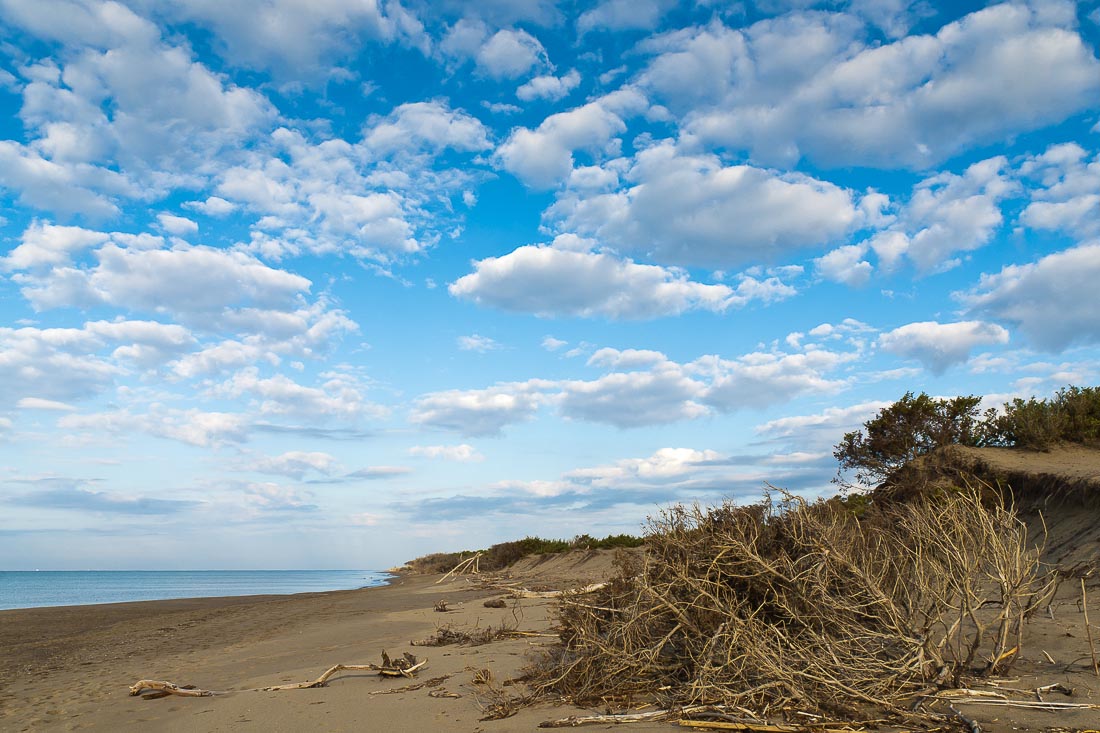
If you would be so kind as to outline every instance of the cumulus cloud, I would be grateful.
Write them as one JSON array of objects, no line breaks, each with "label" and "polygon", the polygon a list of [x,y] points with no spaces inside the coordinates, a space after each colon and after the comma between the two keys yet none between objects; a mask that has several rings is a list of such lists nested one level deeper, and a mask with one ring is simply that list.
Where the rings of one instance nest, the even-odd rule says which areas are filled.
[{"label": "cumulus cloud", "polygon": [[544,399],[540,389],[541,383],[538,379],[523,383],[509,383],[478,390],[451,390],[431,393],[420,397],[415,401],[409,420],[415,424],[445,429],[471,436],[497,436],[506,425],[518,423],[531,419]]},{"label": "cumulus cloud", "polygon": [[1100,343],[1100,309],[1095,307],[1095,289],[1100,277],[1100,243],[1089,243],[1046,256],[1031,264],[1005,266],[999,273],[983,275],[976,288],[957,295],[973,314],[978,314],[1004,321],[1017,327],[1036,345],[1045,350],[1060,351],[1074,343]]},{"label": "cumulus cloud", "polygon": [[863,258],[867,251],[867,245],[847,245],[833,250],[821,257],[814,259],[814,268],[815,274],[827,280],[853,286],[860,286],[866,284],[872,274],[873,266]]},{"label": "cumulus cloud", "polygon": [[790,445],[796,445],[806,450],[830,449],[839,442],[843,434],[856,428],[892,403],[883,401],[871,401],[844,407],[830,407],[817,414],[786,416],[768,421],[756,427],[755,432],[767,440],[783,442]]},{"label": "cumulus cloud", "polygon": [[[726,285],[700,283],[690,280],[686,273],[653,265],[642,265],[607,254],[570,251],[547,246],[523,246],[504,256],[487,258],[474,263],[475,271],[449,285],[450,294],[484,305],[548,317],[563,315],[617,319],[647,319],[699,309],[719,312],[750,299]],[[767,299],[766,291],[759,296]]]},{"label": "cumulus cloud", "polygon": [[501,348],[499,343],[491,338],[476,334],[468,336],[458,337],[457,342],[459,349],[467,351],[475,351],[482,353]]},{"label": "cumulus cloud", "polygon": [[619,190],[594,194],[581,190],[565,191],[545,216],[560,229],[598,238],[622,251],[641,252],[663,264],[729,267],[751,262],[775,260],[796,249],[827,244],[863,224],[863,214],[857,209],[852,192],[833,184],[796,173],[785,173],[744,165],[725,166],[716,155],[686,155],[668,140],[639,152],[623,176],[629,184]]},{"label": "cumulus cloud", "polygon": [[22,90],[23,104],[20,113],[30,141],[21,151],[8,142],[1,157],[13,158],[3,183],[16,188],[32,205],[55,202],[75,193],[69,209],[102,215],[114,213],[113,196],[141,197],[168,184],[195,180],[192,173],[206,169],[209,161],[231,152],[271,120],[276,110],[262,94],[235,85],[194,59],[188,48],[166,44],[154,24],[120,3],[49,1],[41,3],[9,2],[0,11],[8,22],[35,37],[64,44],[59,67],[45,61]]},{"label": "cumulus cloud", "polygon": [[935,321],[910,323],[880,335],[878,341],[879,346],[886,351],[906,359],[915,359],[935,374],[941,374],[954,364],[965,362],[976,347],[1004,344],[1009,341],[1009,332],[1001,326],[979,321],[966,321],[942,324]]},{"label": "cumulus cloud", "polygon": [[483,73],[497,80],[516,78],[526,73],[534,67],[549,64],[545,49],[536,37],[524,30],[503,29],[490,36],[475,54],[477,68]]},{"label": "cumulus cloud", "polygon": [[1100,217],[1096,216],[1100,208],[1100,155],[1090,156],[1083,148],[1075,143],[1053,145],[1040,155],[1030,157],[1020,167],[1021,174],[1039,185],[1030,191],[1031,200],[1020,215],[1020,222],[1032,229],[1060,231],[1082,238],[1100,236]]},{"label": "cumulus cloud", "polygon": [[241,443],[248,439],[249,423],[245,415],[221,412],[206,412],[196,409],[182,410],[154,405],[148,413],[135,413],[125,409],[95,413],[66,415],[58,420],[58,427],[92,437],[100,437],[104,434],[120,436],[138,432],[173,440],[200,447],[215,447],[230,443]]},{"label": "cumulus cloud", "polygon": [[260,473],[282,475],[297,479],[303,478],[307,473],[313,472],[328,476],[340,469],[335,457],[327,453],[321,452],[290,451],[277,456],[259,456],[254,460],[244,463],[242,468]]},{"label": "cumulus cloud", "polygon": [[655,55],[639,81],[657,96],[687,111],[686,131],[701,140],[749,151],[756,159],[772,164],[793,162],[804,156],[825,166],[860,165],[925,168],[945,160],[970,145],[993,142],[1056,122],[1091,106],[1100,88],[1100,64],[1075,28],[1074,13],[1049,12],[1044,4],[1005,3],[983,8],[943,27],[934,35],[913,35],[879,46],[866,46],[859,22],[843,14],[798,13],[762,21],[738,32],[717,24],[664,34],[643,47]]},{"label": "cumulus cloud", "polygon": [[886,230],[875,235],[870,244],[886,269],[892,269],[903,254],[922,271],[942,271],[958,265],[957,253],[978,249],[990,242],[1004,219],[999,205],[1006,197],[1018,190],[1018,184],[1006,174],[1007,160],[1003,157],[995,157],[970,165],[962,175],[946,172],[929,177],[916,185],[909,200],[898,214],[896,223]]},{"label": "cumulus cloud", "polygon": [[23,232],[20,244],[2,261],[6,270],[28,270],[67,264],[74,255],[107,242],[110,238],[109,234],[73,226],[61,226],[45,222],[35,221]]},{"label": "cumulus cloud", "polygon": [[481,462],[486,457],[469,444],[459,444],[457,445],[433,445],[413,446],[407,451],[410,456],[422,457],[466,463],[471,462]]},{"label": "cumulus cloud", "polygon": [[182,237],[191,234],[197,233],[199,228],[196,222],[188,218],[166,213],[159,213],[157,219],[161,228],[170,234],[176,235]]},{"label": "cumulus cloud", "polygon": [[17,275],[14,279],[21,285],[24,296],[38,309],[107,305],[147,312],[172,314],[182,322],[209,327],[211,319],[220,319],[227,310],[245,305],[266,309],[293,309],[300,304],[300,295],[309,291],[310,281],[298,275],[269,267],[246,253],[201,246],[181,246],[171,249],[135,249],[108,243],[93,252],[97,264],[90,267],[57,267],[43,275]]},{"label": "cumulus cloud", "polygon": [[421,23],[413,13],[398,2],[359,2],[355,0],[329,0],[325,2],[303,3],[292,0],[247,0],[231,3],[202,0],[180,3],[150,0],[150,8],[171,18],[193,21],[212,31],[219,53],[229,64],[271,71],[279,78],[324,78],[332,73],[330,65],[342,61],[361,48],[363,43],[399,43],[426,51],[429,43]]},{"label": "cumulus cloud", "polygon": [[844,388],[848,382],[828,375],[857,358],[861,350],[858,344],[853,351],[832,351],[815,347],[800,353],[752,352],[730,360],[711,354],[681,365],[656,351],[600,349],[591,358],[588,365],[615,370],[591,380],[534,380],[498,384],[488,388],[428,393],[418,399],[411,420],[417,424],[450,430],[467,435],[498,435],[506,426],[532,419],[541,406],[553,406],[563,418],[613,425],[625,429],[701,418],[711,414],[768,407],[807,394],[831,394]]},{"label": "cumulus cloud", "polygon": [[537,99],[542,99],[550,101],[558,101],[566,96],[579,85],[581,78],[579,73],[574,69],[562,76],[546,75],[534,77],[517,89],[516,96],[523,101],[531,101]]},{"label": "cumulus cloud", "polygon": [[595,7],[582,13],[577,20],[577,29],[580,34],[602,29],[611,30],[649,30],[656,27],[665,13],[676,4],[668,0],[604,0]]},{"label": "cumulus cloud", "polygon": [[187,329],[177,325],[146,321],[120,321],[89,321],[79,328],[0,328],[0,406],[18,403],[43,405],[45,401],[58,404],[91,398],[109,389],[125,372],[128,362],[147,369],[163,364],[192,346],[195,341]]},{"label": "cumulus cloud", "polygon": [[609,149],[613,152],[617,149],[616,136],[625,132],[627,128],[624,119],[644,111],[647,104],[645,97],[631,89],[625,89],[597,99],[577,108],[549,116],[535,129],[517,128],[497,150],[496,154],[503,168],[531,187],[550,189],[569,176],[574,164],[574,153],[582,150],[595,157]]},{"label": "cumulus cloud", "polygon": [[384,408],[365,399],[365,389],[358,379],[350,373],[336,371],[321,373],[322,383],[316,387],[302,385],[282,373],[264,378],[257,367],[245,367],[215,388],[215,393],[220,396],[236,398],[248,397],[261,415],[278,415],[310,420],[334,419],[355,421],[367,417],[381,417],[385,412]]},{"label": "cumulus cloud", "polygon": [[473,152],[489,149],[488,131],[481,122],[462,110],[452,110],[446,103],[438,101],[401,104],[386,117],[368,123],[364,131],[363,142],[367,149],[379,155],[385,155],[401,150],[407,151],[426,150],[438,152],[448,148],[460,151]]}]

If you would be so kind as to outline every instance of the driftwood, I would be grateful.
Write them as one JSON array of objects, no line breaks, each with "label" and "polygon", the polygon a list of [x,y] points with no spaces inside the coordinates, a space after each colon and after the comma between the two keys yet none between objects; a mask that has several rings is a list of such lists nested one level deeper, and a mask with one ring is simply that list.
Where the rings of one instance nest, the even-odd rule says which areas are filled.
[{"label": "driftwood", "polygon": [[206,690],[198,689],[193,686],[179,686],[168,681],[140,680],[129,688],[129,696],[136,696],[145,691],[153,691],[152,694],[146,695],[147,699],[153,699],[170,695],[174,695],[186,697],[206,697],[224,693]]},{"label": "driftwood", "polygon": [[[349,665],[338,664],[331,667],[315,680],[298,683],[241,690],[245,692],[291,690],[323,687],[333,675],[341,671],[377,671],[380,676],[393,678],[400,677],[412,679],[418,671],[427,665],[428,659],[420,660],[408,653],[403,654],[402,658],[391,660],[385,651],[382,651],[382,664]],[[153,691],[143,697],[153,699],[170,695],[190,697],[206,697],[228,693],[198,689],[193,686],[180,686],[170,682],[150,680],[141,680],[129,687],[129,694],[134,697],[146,691]]]},{"label": "driftwood", "polygon": [[525,589],[513,589],[509,591],[512,598],[556,598],[568,595],[581,595],[595,592],[607,586],[609,583],[601,582],[579,588],[562,590],[542,591],[533,591]]},{"label": "driftwood", "polygon": [[436,582],[438,584],[443,582],[453,575],[460,575],[465,573],[474,574],[479,574],[479,561],[482,553],[479,552],[471,557],[461,561],[455,567]]}]

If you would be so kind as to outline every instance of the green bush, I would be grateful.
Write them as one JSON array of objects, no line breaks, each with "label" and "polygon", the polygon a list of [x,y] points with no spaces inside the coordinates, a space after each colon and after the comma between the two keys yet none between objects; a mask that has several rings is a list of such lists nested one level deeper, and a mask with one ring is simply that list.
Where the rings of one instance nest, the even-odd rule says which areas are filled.
[{"label": "green bush", "polygon": [[847,433],[835,448],[834,455],[839,462],[841,471],[853,471],[857,482],[864,484],[878,483],[902,466],[940,446],[951,444],[983,445],[988,433],[979,416],[980,397],[975,396],[935,399],[924,393],[914,397],[913,392],[908,392],[900,399],[863,424],[863,429]]}]

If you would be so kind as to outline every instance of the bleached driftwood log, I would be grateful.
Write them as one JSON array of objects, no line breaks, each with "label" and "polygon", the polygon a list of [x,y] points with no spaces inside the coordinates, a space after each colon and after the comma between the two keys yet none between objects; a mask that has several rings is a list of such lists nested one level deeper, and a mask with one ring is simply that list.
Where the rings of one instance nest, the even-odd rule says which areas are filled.
[{"label": "bleached driftwood log", "polygon": [[[413,678],[418,671],[427,665],[428,660],[419,660],[413,655],[405,652],[401,658],[393,660],[383,651],[381,664],[350,665],[338,664],[331,667],[315,680],[298,683],[242,690],[246,692],[265,691],[275,691],[323,687],[333,675],[341,671],[377,671],[380,676]],[[227,693],[198,689],[193,686],[181,686],[165,681],[141,680],[129,687],[129,695],[136,696],[146,691],[151,691],[150,699],[170,695],[176,695],[190,697],[204,697]]]},{"label": "bleached driftwood log", "polygon": [[516,598],[556,598],[565,595],[581,595],[594,592],[606,586],[607,582],[601,582],[578,588],[573,589],[546,591],[532,591],[525,589],[513,589],[509,591],[511,597]]},{"label": "bleached driftwood log", "polygon": [[212,691],[198,689],[193,686],[179,686],[168,681],[140,680],[129,688],[129,696],[136,696],[145,691],[150,691],[163,694],[157,696],[175,695],[187,697],[203,697],[212,696],[219,693]]}]

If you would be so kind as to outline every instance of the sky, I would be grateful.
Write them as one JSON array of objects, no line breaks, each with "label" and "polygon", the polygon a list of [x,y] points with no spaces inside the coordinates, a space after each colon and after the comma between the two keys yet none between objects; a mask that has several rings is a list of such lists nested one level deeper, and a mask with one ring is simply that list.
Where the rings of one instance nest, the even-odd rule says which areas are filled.
[{"label": "sky", "polygon": [[905,392],[986,395],[986,405],[1099,382],[1100,354],[1100,3],[867,0],[595,0],[437,0],[0,0],[0,569],[386,568],[427,552],[475,548],[531,534],[553,537],[642,531],[647,518],[673,502],[754,501],[769,484],[810,498],[834,492],[834,443]]}]

